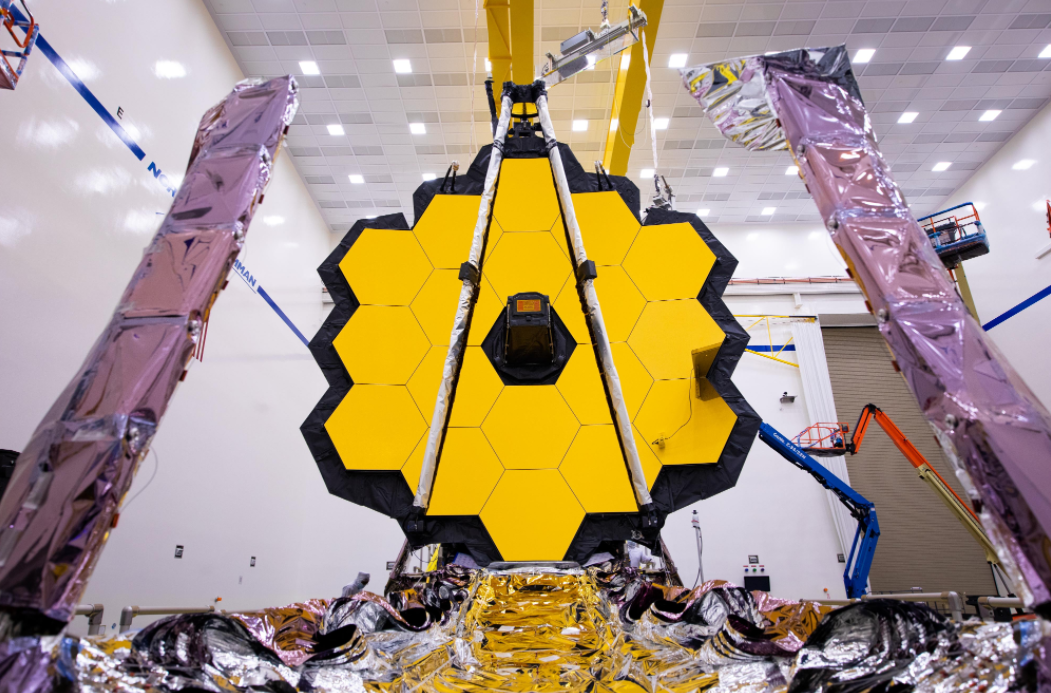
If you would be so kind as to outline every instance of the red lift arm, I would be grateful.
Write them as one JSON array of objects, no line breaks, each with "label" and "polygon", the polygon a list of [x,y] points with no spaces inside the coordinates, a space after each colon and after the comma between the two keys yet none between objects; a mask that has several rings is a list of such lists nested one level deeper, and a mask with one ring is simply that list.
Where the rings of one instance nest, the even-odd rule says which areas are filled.
[{"label": "red lift arm", "polygon": [[848,449],[851,454],[856,454],[859,450],[871,421],[875,420],[885,432],[898,449],[922,476],[926,473],[933,474],[958,503],[965,509],[975,522],[979,522],[978,518],[969,505],[962,500],[897,426],[881,409],[870,403],[864,407],[861,413]]},{"label": "red lift arm", "polygon": [[819,455],[857,454],[864,440],[868,429],[873,420],[883,429],[898,449],[916,470],[921,479],[929,485],[984,549],[987,562],[995,566],[1000,565],[995,551],[978,518],[968,503],[964,502],[890,418],[887,414],[871,403],[863,408],[851,438],[847,434],[850,428],[844,423],[820,423],[810,427],[796,437],[796,441],[805,451]]}]

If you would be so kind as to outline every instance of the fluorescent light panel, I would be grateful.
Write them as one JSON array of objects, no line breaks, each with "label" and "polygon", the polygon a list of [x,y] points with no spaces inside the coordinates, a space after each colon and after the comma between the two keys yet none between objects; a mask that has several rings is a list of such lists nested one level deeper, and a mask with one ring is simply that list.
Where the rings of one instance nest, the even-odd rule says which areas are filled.
[{"label": "fluorescent light panel", "polygon": [[962,60],[972,48],[969,46],[954,46],[949,53],[946,59],[952,61]]},{"label": "fluorescent light panel", "polygon": [[1051,45],[1048,45],[1042,50],[1038,56],[1040,58],[1051,58]]},{"label": "fluorescent light panel", "polygon": [[688,58],[687,54],[678,53],[680,54],[672,54],[669,59],[668,67],[673,68],[681,68],[685,67]]},{"label": "fluorescent light panel", "polygon": [[695,214],[700,217],[704,217],[710,215],[712,209],[706,208],[702,209],[698,209]]},{"label": "fluorescent light panel", "polygon": [[874,55],[876,49],[859,49],[855,54],[852,62],[855,64],[859,64],[868,63]]},{"label": "fluorescent light panel", "polygon": [[432,181],[436,179],[436,175],[433,173],[423,173],[421,178],[425,181]]},{"label": "fluorescent light panel", "polygon": [[572,130],[575,132],[582,132],[587,131],[588,127],[588,120],[574,120],[572,126]]},{"label": "fluorescent light panel", "polygon": [[315,61],[300,61],[299,64],[301,71],[304,75],[321,75],[318,65]]},{"label": "fluorescent light panel", "polygon": [[951,167],[951,162],[938,162],[932,167],[932,171],[938,172],[942,172],[947,170]]},{"label": "fluorescent light panel", "polygon": [[345,134],[344,127],[340,124],[328,124],[327,128],[329,135],[334,136],[341,136]]},{"label": "fluorescent light panel", "polygon": [[359,185],[364,183],[364,179],[362,175],[358,174],[350,174],[348,177],[351,184]]},{"label": "fluorescent light panel", "polygon": [[426,134],[426,125],[423,123],[409,123],[411,134]]},{"label": "fluorescent light panel", "polygon": [[654,118],[654,128],[657,130],[664,130],[668,128],[669,124],[669,118]]},{"label": "fluorescent light panel", "polygon": [[995,120],[1001,112],[1001,110],[987,110],[980,116],[979,121],[987,122]]},{"label": "fluorescent light panel", "polygon": [[1036,163],[1035,160],[1024,159],[1017,162],[1012,166],[1012,169],[1017,170],[1027,170],[1033,166]]},{"label": "fluorescent light panel", "polygon": [[914,122],[918,115],[918,112],[903,112],[899,118],[897,122],[901,124],[908,124]]},{"label": "fluorescent light panel", "polygon": [[412,73],[411,61],[408,59],[395,59],[393,62],[395,72],[401,74]]},{"label": "fluorescent light panel", "polygon": [[654,176],[654,169],[647,168],[640,171],[640,177],[644,179],[652,179]]},{"label": "fluorescent light panel", "polygon": [[767,207],[762,210],[761,214],[764,216],[769,216],[773,215],[776,211],[776,207]]},{"label": "fluorescent light panel", "polygon": [[713,177],[726,177],[730,169],[726,167],[718,167],[713,170]]},{"label": "fluorescent light panel", "polygon": [[796,166],[788,166],[785,172],[785,175],[789,175],[789,176],[798,174],[798,167]]}]

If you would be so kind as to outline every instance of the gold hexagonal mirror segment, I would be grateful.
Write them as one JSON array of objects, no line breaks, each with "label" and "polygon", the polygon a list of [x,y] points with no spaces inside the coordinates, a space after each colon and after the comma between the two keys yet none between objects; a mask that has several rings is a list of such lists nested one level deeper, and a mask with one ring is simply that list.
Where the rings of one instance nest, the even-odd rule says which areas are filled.
[{"label": "gold hexagonal mirror segment", "polygon": [[[432,487],[426,522],[455,537],[457,522],[474,521],[472,533],[483,527],[494,544],[485,560],[532,561],[559,560],[573,554],[574,537],[604,523],[581,524],[586,516],[637,518],[638,508],[573,272],[574,265],[548,160],[511,158],[502,164],[476,303]],[[729,384],[728,375],[745,344],[727,316],[712,291],[699,298],[710,273],[719,268],[721,282],[736,263],[723,247],[706,243],[707,233],[693,215],[651,209],[643,227],[617,191],[574,190],[573,203],[588,257],[599,266],[596,289],[646,483],[664,514],[732,485],[759,420]],[[331,255],[325,281],[343,283],[363,305],[351,312],[334,311],[324,329],[354,384],[343,383],[328,369],[332,388],[315,412],[324,412],[323,437],[308,441],[332,492],[403,520],[417,486],[462,282],[457,274],[469,251],[480,199],[477,195],[436,195],[412,231],[396,215],[354,225],[348,250]],[[505,385],[480,346],[513,295],[528,291],[545,295],[578,345],[553,385]],[[578,185],[589,178],[581,169],[568,177]],[[730,464],[713,478],[699,470]],[[384,488],[361,493],[362,484],[382,484]],[[614,177],[622,193],[631,182]]]}]

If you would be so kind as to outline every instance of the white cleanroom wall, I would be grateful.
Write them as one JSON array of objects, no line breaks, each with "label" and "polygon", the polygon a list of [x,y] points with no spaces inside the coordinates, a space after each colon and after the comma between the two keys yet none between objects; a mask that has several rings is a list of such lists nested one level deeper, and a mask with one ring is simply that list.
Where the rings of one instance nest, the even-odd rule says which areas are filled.
[{"label": "white cleanroom wall", "polygon": [[[832,599],[846,598],[842,576],[843,564],[838,563],[839,543],[823,488],[808,474],[792,465],[756,438],[736,487],[669,516],[662,534],[686,586],[692,585],[697,569],[697,553],[691,521],[693,508],[698,511],[704,539],[703,565],[705,579],[724,579],[741,585],[749,555],[757,555],[771,581],[772,595],[790,599],[826,597],[825,587]],[[792,436],[810,424],[798,369],[746,352],[734,373],[733,381],[762,419],[786,435]],[[795,402],[783,404],[779,401],[784,391],[796,397]]]},{"label": "white cleanroom wall", "polygon": [[[1051,198],[1051,106],[1046,106],[964,183],[942,206],[946,208],[968,201],[976,204],[990,243],[990,254],[964,262],[964,266],[980,320],[986,325],[1048,288],[1051,283],[1051,237],[1046,205]],[[1044,405],[1051,402],[1051,371],[1045,358],[1048,328],[1051,323],[1051,299],[1043,298],[997,325],[987,327],[988,334]]]},{"label": "white cleanroom wall", "polygon": [[[15,92],[0,92],[0,156],[5,172],[0,207],[0,340],[0,447],[19,450],[83,359],[109,317],[172,197],[147,168],[152,163],[178,184],[201,116],[243,77],[202,3],[116,3],[94,0],[73,5],[37,0],[33,6],[44,37],[147,153],[140,162],[38,48]],[[180,387],[128,497],[133,498],[106,546],[84,599],[105,604],[107,626],[116,623],[123,605],[207,605],[222,596],[221,608],[252,608],[335,594],[362,569],[382,586],[385,562],[395,557],[402,539],[394,521],[328,495],[298,428],[324,392],[325,381],[306,348],[269,306],[233,273],[212,314],[203,362],[196,362]],[[267,197],[252,225],[242,258],[256,278],[305,335],[312,336],[322,321],[321,284],[315,270],[330,250],[331,234],[287,155],[280,155]],[[74,631],[83,632],[85,619],[77,618]],[[183,558],[175,559],[175,545],[184,546]]]}]

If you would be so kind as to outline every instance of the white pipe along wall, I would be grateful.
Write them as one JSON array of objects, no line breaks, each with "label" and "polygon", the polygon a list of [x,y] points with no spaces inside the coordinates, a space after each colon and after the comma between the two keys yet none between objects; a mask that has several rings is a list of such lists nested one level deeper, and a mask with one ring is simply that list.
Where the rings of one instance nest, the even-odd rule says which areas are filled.
[{"label": "white pipe along wall", "polygon": [[[140,162],[39,50],[34,54],[16,92],[0,94],[0,146],[8,174],[0,207],[0,304],[0,369],[5,387],[0,412],[0,447],[20,449],[105,325],[171,197],[148,167],[152,161],[177,185],[200,117],[243,77],[205,8],[199,2],[135,4],[90,0],[72,9],[39,0],[34,5],[46,39],[147,153]],[[325,389],[324,378],[301,341],[246,283],[234,275],[213,310],[203,362],[196,363],[179,389],[129,495],[131,499],[100,560],[83,600],[105,604],[109,626],[125,605],[207,606],[221,596],[219,608],[248,609],[334,595],[361,570],[372,573],[372,590],[382,590],[386,561],[394,559],[404,538],[393,520],[328,495],[298,428]],[[758,554],[772,578],[773,593],[786,597],[843,597],[838,541],[819,485],[757,441],[736,488],[698,505],[705,536],[705,576],[739,582],[749,554]],[[265,201],[250,229],[242,261],[308,339],[322,323],[324,311],[316,268],[336,242],[287,156],[281,156]],[[750,227],[713,229],[742,262],[737,276],[836,274],[836,266],[810,225],[779,229]],[[733,378],[758,413],[788,435],[809,424],[797,369],[746,353]],[[671,515],[664,536],[688,583],[697,569],[690,509]],[[790,312],[804,312],[823,301],[845,313],[857,311],[858,297],[819,296]],[[793,298],[744,296],[740,307],[767,313]],[[794,253],[799,268],[767,266]],[[105,33],[83,31],[88,15]],[[794,404],[780,405],[783,390],[798,396]],[[76,619],[73,632],[86,632],[85,618]]]}]

